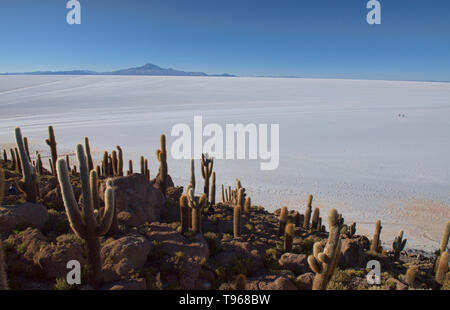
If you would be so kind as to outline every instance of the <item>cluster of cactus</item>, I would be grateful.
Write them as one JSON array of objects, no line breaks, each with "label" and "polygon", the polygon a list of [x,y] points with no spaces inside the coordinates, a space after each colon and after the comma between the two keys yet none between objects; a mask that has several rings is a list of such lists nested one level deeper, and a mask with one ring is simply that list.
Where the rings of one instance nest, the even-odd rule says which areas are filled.
[{"label": "cluster of cactus", "polygon": [[315,273],[315,277],[312,285],[313,290],[325,290],[329,281],[333,274],[339,259],[341,247],[341,237],[340,239],[341,226],[338,219],[338,213],[334,208],[329,211],[327,219],[330,231],[325,248],[323,248],[320,242],[315,242],[313,249],[313,255],[308,256],[308,263],[310,267]]},{"label": "cluster of cactus", "polygon": [[[1,237],[0,240],[0,290],[7,290],[9,289],[6,272],[5,262],[3,249]],[[0,206],[1,204],[3,199],[4,187],[4,173],[2,169],[0,167]],[[6,156],[6,160],[4,156],[4,159],[6,162],[7,158]],[[6,154],[6,152],[3,153]]]},{"label": "cluster of cactus", "polygon": [[86,241],[87,250],[89,265],[89,282],[93,287],[97,287],[102,281],[101,269],[100,244],[99,237],[106,234],[110,229],[115,212],[114,197],[114,191],[111,182],[107,182],[107,188],[105,192],[105,209],[101,217],[98,203],[97,178],[97,172],[94,170],[89,171],[85,153],[82,144],[76,145],[76,154],[79,164],[81,187],[82,185],[82,203],[80,208],[75,198],[65,159],[58,159],[57,166],[58,178],[61,189],[66,212],[70,225],[75,234]]},{"label": "cluster of cactus", "polygon": [[201,161],[201,170],[202,176],[204,180],[204,192],[208,198],[209,195],[209,183],[213,170],[214,159],[213,157],[209,157],[208,154],[203,154],[202,152]]},{"label": "cluster of cactus", "polygon": [[[145,177],[150,180],[150,171],[148,167],[148,158],[147,160],[144,156],[140,156],[140,174],[147,176]],[[133,172],[132,162],[130,160],[129,162],[129,174],[132,174]]]},{"label": "cluster of cactus", "polygon": [[180,197],[180,212],[181,232],[184,233],[189,230],[189,226],[193,232],[197,233],[201,233],[202,229],[201,225],[202,221],[202,211],[207,205],[207,198],[206,194],[202,194],[199,198],[194,196],[194,189],[188,185],[187,192]]},{"label": "cluster of cactus", "polygon": [[52,175],[55,176],[57,175],[56,166],[56,162],[58,157],[57,152],[57,145],[54,133],[54,130],[52,126],[49,126],[48,129],[49,137],[46,141],[47,145],[49,145],[51,153],[51,159],[49,159],[50,167],[51,167]]},{"label": "cluster of cactus", "polygon": [[[159,176],[158,176],[160,184],[160,189],[165,197],[168,184],[168,174],[167,159],[166,142],[166,138],[164,134],[163,133],[160,137],[160,147],[161,148],[156,151],[156,156],[159,162],[160,162],[159,171]],[[147,167],[148,169],[148,165],[147,163]]]},{"label": "cluster of cactus", "polygon": [[21,161],[23,178],[19,184],[19,185],[26,195],[26,200],[29,202],[36,203],[38,198],[39,192],[39,182],[36,170],[32,165],[26,151],[20,128],[16,126],[15,131],[15,135],[17,146],[18,147]]},{"label": "cluster of cactus", "polygon": [[[104,177],[114,177],[123,176],[123,154],[122,150],[120,146],[116,146],[117,150],[112,150],[111,155],[106,151],[104,152],[103,159],[101,165],[96,167],[96,171],[99,177],[101,175]],[[86,151],[88,162],[88,167],[91,171],[94,169],[93,165],[92,158],[89,151]],[[85,138],[85,146],[87,150],[89,150],[89,142],[88,138]]]},{"label": "cluster of cactus", "polygon": [[322,219],[320,216],[320,212],[319,208],[315,208],[312,217],[310,230],[313,231],[321,231],[322,225]]},{"label": "cluster of cactus", "polygon": [[403,238],[404,232],[402,231],[400,231],[397,237],[396,236],[393,242],[394,258],[395,261],[398,261],[400,256],[401,251],[403,251],[405,247],[407,241],[406,237],[404,240]]},{"label": "cluster of cactus", "polygon": [[303,227],[305,230],[309,230],[310,228],[310,222],[312,210],[312,207],[313,195],[310,194],[308,197],[307,204],[305,212],[304,219]]},{"label": "cluster of cactus", "polygon": [[382,229],[381,222],[382,221],[378,220],[376,222],[374,235],[370,246],[370,251],[374,253],[381,253],[382,251],[380,239],[381,229]]}]

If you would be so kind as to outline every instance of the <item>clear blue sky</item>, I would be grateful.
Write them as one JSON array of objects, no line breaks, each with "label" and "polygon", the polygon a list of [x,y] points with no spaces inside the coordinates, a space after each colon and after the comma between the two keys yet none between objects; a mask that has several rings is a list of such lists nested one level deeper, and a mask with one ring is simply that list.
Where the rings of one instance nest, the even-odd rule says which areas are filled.
[{"label": "clear blue sky", "polygon": [[210,73],[231,73],[241,75],[292,75],[308,77],[334,77],[371,79],[450,80],[450,0],[380,0],[382,7],[382,25],[370,25],[366,24],[366,0],[310,0],[304,1],[220,0],[79,0],[82,6],[82,25],[70,25],[66,24],[66,0],[0,0],[0,72],[15,72],[41,70],[87,69],[105,71],[142,65],[149,62],[165,67]]}]

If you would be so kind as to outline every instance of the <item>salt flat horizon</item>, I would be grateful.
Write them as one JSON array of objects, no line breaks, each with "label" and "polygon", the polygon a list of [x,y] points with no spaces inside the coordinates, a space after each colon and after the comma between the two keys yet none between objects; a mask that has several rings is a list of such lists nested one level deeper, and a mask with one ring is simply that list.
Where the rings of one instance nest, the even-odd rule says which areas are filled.
[{"label": "salt flat horizon", "polygon": [[[450,83],[434,82],[254,77],[166,77],[144,76],[21,76],[0,76],[0,147],[10,147],[14,140],[13,131],[16,126],[20,126],[24,135],[29,138],[32,151],[49,152],[45,142],[48,126],[53,124],[60,154],[73,152],[75,145],[88,136],[98,161],[105,149],[110,151],[120,144],[124,151],[124,160],[132,159],[137,167],[140,154],[148,158],[152,176],[156,176],[158,164],[154,154],[159,145],[159,134],[166,133],[169,147],[175,138],[170,136],[172,126],[181,122],[192,126],[194,115],[202,115],[204,123],[255,123],[280,124],[280,164],[276,171],[263,171],[259,170],[259,161],[239,160],[216,160],[217,184],[233,185],[236,178],[240,179],[255,204],[261,205],[271,211],[284,205],[304,213],[306,198],[309,193],[314,195],[314,206],[320,207],[322,216],[332,207],[336,207],[348,222],[357,221],[357,232],[371,236],[376,219],[381,219],[383,227],[381,238],[389,248],[399,229],[403,229],[408,240],[407,247],[431,251],[437,248],[444,225],[450,218],[450,172],[448,165],[450,154]],[[187,160],[172,160],[169,152],[168,165],[170,174],[177,185],[186,186],[189,176],[189,164]],[[197,180],[202,181],[197,162]]]}]

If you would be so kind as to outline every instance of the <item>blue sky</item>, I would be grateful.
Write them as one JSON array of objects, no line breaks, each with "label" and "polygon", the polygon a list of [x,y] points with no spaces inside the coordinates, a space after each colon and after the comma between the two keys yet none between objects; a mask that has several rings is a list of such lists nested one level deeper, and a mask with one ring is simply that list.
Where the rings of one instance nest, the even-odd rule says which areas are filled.
[{"label": "blue sky", "polygon": [[149,62],[165,67],[212,73],[230,73],[247,76],[272,75],[312,77],[421,80],[450,80],[450,0],[380,0],[382,9],[382,25],[367,25],[366,20],[366,0],[309,0],[305,1],[227,0],[149,0],[79,0],[82,7],[82,25],[70,25],[66,24],[66,0],[0,0],[0,72],[83,69],[106,71],[142,65]]}]

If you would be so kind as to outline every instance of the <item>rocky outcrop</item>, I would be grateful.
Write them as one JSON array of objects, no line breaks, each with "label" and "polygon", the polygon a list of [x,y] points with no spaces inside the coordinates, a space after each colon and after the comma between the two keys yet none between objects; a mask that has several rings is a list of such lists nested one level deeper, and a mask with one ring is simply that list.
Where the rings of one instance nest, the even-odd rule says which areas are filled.
[{"label": "rocky outcrop", "polygon": [[[113,182],[115,193],[115,205],[119,222],[128,226],[138,226],[156,221],[160,221],[160,213],[165,204],[165,199],[162,193],[152,185],[152,184],[144,175],[138,174],[134,174],[132,175],[113,178]],[[102,184],[100,197],[104,197],[104,192],[106,188],[105,184]]]},{"label": "rocky outcrop", "polygon": [[0,233],[5,233],[10,232],[15,229],[22,229],[26,227],[33,227],[41,229],[44,225],[48,219],[48,213],[46,207],[40,204],[36,204],[28,202],[12,206],[4,206],[0,207]]},{"label": "rocky outcrop", "polygon": [[286,269],[290,270],[296,274],[300,274],[308,272],[312,272],[311,271],[307,262],[307,256],[308,255],[304,254],[285,253],[280,257],[279,262],[280,266],[281,266],[285,269]]},{"label": "rocky outcrop", "polygon": [[130,276],[129,272],[139,272],[143,267],[147,259],[151,246],[150,242],[141,236],[128,236],[108,242],[101,248],[101,256],[103,264],[102,271],[103,271],[104,279],[107,282],[115,281],[121,279],[127,278]]}]

